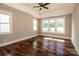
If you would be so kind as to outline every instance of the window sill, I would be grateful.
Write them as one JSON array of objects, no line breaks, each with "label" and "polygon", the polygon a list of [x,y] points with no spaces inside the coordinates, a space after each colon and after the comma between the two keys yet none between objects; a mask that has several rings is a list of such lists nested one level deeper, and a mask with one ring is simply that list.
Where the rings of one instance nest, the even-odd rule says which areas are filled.
[{"label": "window sill", "polygon": [[65,35],[65,33],[60,33],[50,32],[52,33],[48,32],[43,32],[41,33],[50,34],[54,34]]}]

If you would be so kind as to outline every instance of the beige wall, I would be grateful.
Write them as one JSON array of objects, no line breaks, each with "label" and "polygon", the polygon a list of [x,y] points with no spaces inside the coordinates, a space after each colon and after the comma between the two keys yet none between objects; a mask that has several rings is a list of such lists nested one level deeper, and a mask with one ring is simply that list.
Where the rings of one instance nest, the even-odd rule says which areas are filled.
[{"label": "beige wall", "polygon": [[39,33],[42,34],[50,35],[54,36],[63,37],[71,38],[71,28],[72,18],[71,20],[72,16],[71,14],[68,15],[66,15],[65,18],[65,35],[61,34],[57,34],[51,33],[53,34],[47,33],[42,33],[42,29],[41,25],[42,27],[41,20],[43,19],[40,19],[39,27],[40,25]]},{"label": "beige wall", "polygon": [[31,36],[37,33],[33,33],[32,27],[33,25],[32,20],[33,22],[33,17],[30,15],[20,11],[7,6],[0,4],[0,10],[3,10],[8,11],[13,13],[13,17],[12,15],[13,19],[12,17],[13,25],[13,33],[9,34],[0,34],[0,43],[8,42],[11,41],[15,40],[26,37]]},{"label": "beige wall", "polygon": [[72,14],[72,41],[74,45],[76,50],[77,50],[77,51],[79,55],[79,5],[78,3],[75,9]]},{"label": "beige wall", "polygon": [[[38,33],[33,32],[32,28],[33,24],[32,25],[33,17],[30,15],[20,11],[7,6],[0,4],[0,10],[3,10],[8,11],[13,13],[13,33],[11,34],[2,34],[4,35],[0,34],[0,43],[8,42],[11,41],[16,40],[21,38],[30,36]],[[72,22],[71,18],[71,14],[65,16],[66,18],[66,23],[65,21],[66,26],[65,24],[66,29],[64,30],[66,30],[66,34],[65,35],[59,34],[54,34],[52,33],[53,36],[58,36],[67,37],[71,37],[71,22]],[[41,29],[41,20],[42,19],[38,20],[38,25],[39,27],[38,26],[39,32],[39,34],[42,34]],[[47,34],[50,35],[52,34]],[[45,33],[44,32],[44,34],[45,34]]]}]

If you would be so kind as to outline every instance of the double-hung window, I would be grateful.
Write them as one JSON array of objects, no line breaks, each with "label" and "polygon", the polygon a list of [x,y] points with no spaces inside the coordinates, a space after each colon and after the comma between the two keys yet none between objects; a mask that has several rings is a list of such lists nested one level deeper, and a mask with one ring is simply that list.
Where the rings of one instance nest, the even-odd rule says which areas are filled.
[{"label": "double-hung window", "polygon": [[12,14],[10,12],[2,11],[0,9],[0,34],[7,34],[12,32]]},{"label": "double-hung window", "polygon": [[65,17],[59,17],[57,18],[51,18],[42,20],[42,32],[53,33],[60,33],[64,34],[65,32]]}]

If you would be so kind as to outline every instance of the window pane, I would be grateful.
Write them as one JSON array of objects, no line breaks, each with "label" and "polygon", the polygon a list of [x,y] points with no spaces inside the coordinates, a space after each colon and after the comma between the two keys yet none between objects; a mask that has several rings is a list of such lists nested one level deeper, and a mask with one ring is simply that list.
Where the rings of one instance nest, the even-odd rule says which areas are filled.
[{"label": "window pane", "polygon": [[10,32],[10,25],[8,24],[0,24],[1,27],[0,31],[3,32]]},{"label": "window pane", "polygon": [[36,31],[37,31],[37,20],[35,18],[33,21],[33,30]]},{"label": "window pane", "polygon": [[48,25],[48,20],[43,20],[42,25],[44,26],[42,28],[43,32],[48,32],[48,28],[49,24]]},{"label": "window pane", "polygon": [[64,33],[64,28],[62,27],[57,27],[56,30],[57,28],[57,33]]},{"label": "window pane", "polygon": [[10,22],[9,17],[8,15],[0,14],[0,23],[9,23]]},{"label": "window pane", "polygon": [[49,32],[55,32],[55,20],[49,20]]},{"label": "window pane", "polygon": [[64,19],[63,18],[61,19],[57,19],[56,22],[56,32],[59,33],[64,33]]}]

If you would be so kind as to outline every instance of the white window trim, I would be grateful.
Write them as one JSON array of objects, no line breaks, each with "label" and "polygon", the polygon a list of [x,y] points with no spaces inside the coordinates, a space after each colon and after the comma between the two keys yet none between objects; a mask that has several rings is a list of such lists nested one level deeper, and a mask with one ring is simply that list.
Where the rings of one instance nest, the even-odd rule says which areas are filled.
[{"label": "white window trim", "polygon": [[[49,34],[47,33],[52,34],[56,34],[65,35],[66,34],[65,29],[65,16],[61,16],[61,17],[50,18],[46,19],[41,19],[43,20],[54,19],[60,18],[64,18],[64,33],[52,32],[47,31],[49,32],[43,32],[43,28],[42,30],[43,26],[42,22],[41,21],[42,26],[41,24],[41,29],[42,33],[44,33]],[[56,32],[56,28],[55,26],[55,30]],[[48,22],[49,22],[49,21],[48,20]],[[49,30],[49,27],[48,28]]]},{"label": "white window trim", "polygon": [[0,34],[11,34],[13,32],[13,28],[12,19],[13,14],[12,13],[8,11],[0,10],[0,13],[5,14],[10,16],[10,32],[0,32]]}]

